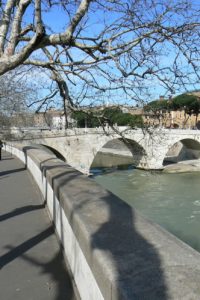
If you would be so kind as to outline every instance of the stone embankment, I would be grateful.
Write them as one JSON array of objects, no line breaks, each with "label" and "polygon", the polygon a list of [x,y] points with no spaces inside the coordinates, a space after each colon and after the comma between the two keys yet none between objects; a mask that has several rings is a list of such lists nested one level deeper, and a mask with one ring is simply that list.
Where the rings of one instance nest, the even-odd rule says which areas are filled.
[{"label": "stone embankment", "polygon": [[185,161],[181,161],[175,164],[171,164],[164,167],[163,172],[166,173],[177,173],[194,172],[200,172],[200,160],[187,160]]}]

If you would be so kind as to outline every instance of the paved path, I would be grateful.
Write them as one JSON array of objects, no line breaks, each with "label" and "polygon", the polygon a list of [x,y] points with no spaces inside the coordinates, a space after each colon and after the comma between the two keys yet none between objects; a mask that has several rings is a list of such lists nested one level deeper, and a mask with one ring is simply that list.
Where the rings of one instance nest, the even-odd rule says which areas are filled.
[{"label": "paved path", "polygon": [[43,199],[36,185],[29,172],[23,168],[25,167],[19,160],[7,153],[3,152],[2,160],[0,162],[0,260],[0,299],[5,300],[63,300],[61,299],[69,300],[76,299],[63,259],[62,253],[43,203]]}]

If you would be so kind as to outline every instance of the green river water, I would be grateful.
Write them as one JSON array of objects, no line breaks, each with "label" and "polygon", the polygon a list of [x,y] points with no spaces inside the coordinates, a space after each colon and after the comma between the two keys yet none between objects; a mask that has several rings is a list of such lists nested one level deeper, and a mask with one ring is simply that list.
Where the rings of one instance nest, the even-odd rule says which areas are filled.
[{"label": "green river water", "polygon": [[117,171],[110,173],[100,173],[100,175],[95,176],[95,180],[104,187],[112,192],[131,205],[143,215],[159,224],[185,242],[200,252],[200,173],[167,174],[160,172],[147,172],[135,169],[119,171]]}]

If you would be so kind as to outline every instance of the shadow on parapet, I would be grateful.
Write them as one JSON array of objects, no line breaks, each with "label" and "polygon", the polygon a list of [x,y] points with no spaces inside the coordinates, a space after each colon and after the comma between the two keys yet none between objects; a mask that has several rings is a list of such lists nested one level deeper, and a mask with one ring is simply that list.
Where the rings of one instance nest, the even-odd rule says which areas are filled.
[{"label": "shadow on parapet", "polygon": [[[133,208],[111,193],[106,191],[102,193],[102,189],[92,180],[88,180],[85,176],[71,168],[68,169],[66,165],[56,165],[43,166],[43,172],[46,174],[48,170],[55,171],[55,175],[51,179],[51,183],[54,191],[53,198],[53,213],[55,223],[58,215],[60,219],[61,239],[63,241],[63,223],[61,211],[56,210],[55,204],[56,200],[56,196],[62,203],[63,199],[63,194],[66,190],[66,197],[70,199],[70,212],[68,212],[68,219],[70,224],[76,227],[76,214],[88,223],[82,225],[87,227],[86,231],[91,232],[91,254],[95,259],[95,269],[98,268],[96,276],[101,278],[96,278],[101,290],[102,279],[109,288],[112,283],[112,299],[140,299],[165,300],[169,299],[164,274],[160,257],[158,252],[148,239],[141,234],[138,229],[138,225]],[[98,255],[104,256],[99,261]],[[145,222],[142,227],[149,226]],[[102,250],[97,254],[94,250]],[[91,266],[93,269],[94,259]],[[60,168],[60,172],[55,170]],[[99,226],[98,230],[95,229]],[[112,280],[109,276],[113,277]]]},{"label": "shadow on parapet", "polygon": [[165,300],[169,299],[160,257],[154,246],[137,231],[134,210],[128,205],[122,201],[114,197],[111,193],[110,196],[101,199],[100,201],[108,208],[109,216],[107,219],[93,235],[91,241],[91,246],[93,251],[100,249],[104,252],[107,257],[108,261],[105,261],[105,267],[111,270],[114,268],[116,275],[114,279],[114,286],[112,286],[112,293],[113,299],[140,299]]},{"label": "shadow on parapet", "polygon": [[[158,252],[148,238],[141,233],[148,224],[147,223],[141,224],[142,217],[138,226],[138,217],[136,217],[133,208],[111,193],[104,191],[94,182],[88,179],[83,175],[61,162],[48,159],[40,163],[41,170],[44,176],[48,176],[48,171],[51,171],[51,183],[53,190],[53,217],[55,224],[58,216],[60,220],[61,240],[63,240],[63,223],[61,211],[56,208],[56,195],[62,203],[62,195],[66,190],[66,197],[70,199],[71,210],[68,216],[72,228],[76,221],[75,215],[81,215],[81,220],[85,219],[88,222],[83,226],[88,226],[86,231],[91,232],[90,239],[91,254],[97,265],[98,272],[95,265],[94,274],[97,278],[100,288],[102,284],[100,277],[104,277],[104,282],[111,291],[113,299],[140,299],[165,300],[169,299],[168,292],[161,260]],[[23,257],[32,264],[40,266],[44,272],[51,273],[53,277],[57,280],[59,273],[54,274],[53,267],[57,259],[56,255],[53,260],[46,263],[37,261],[31,257],[23,254],[26,251],[22,251]],[[57,300],[63,299],[60,291]],[[98,255],[103,255],[103,259],[99,259]],[[72,294],[66,299],[72,299]],[[143,228],[140,233],[139,227]],[[94,260],[91,266],[93,269]]]}]

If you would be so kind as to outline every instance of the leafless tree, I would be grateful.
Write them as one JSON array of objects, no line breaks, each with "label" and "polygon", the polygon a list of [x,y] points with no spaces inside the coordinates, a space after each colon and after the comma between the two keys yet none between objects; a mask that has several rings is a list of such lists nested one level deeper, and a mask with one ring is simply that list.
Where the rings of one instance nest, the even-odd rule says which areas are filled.
[{"label": "leafless tree", "polygon": [[[162,86],[166,93],[172,93],[182,87],[195,86],[199,81],[199,61],[200,47],[199,43],[200,11],[198,1],[180,0],[122,0],[95,1],[87,0],[67,1],[15,0],[1,1],[0,46],[0,76],[22,64],[48,69],[53,80],[57,83],[65,108],[91,104],[96,104],[100,101],[106,103],[110,99],[125,102],[129,100],[148,100],[155,87]],[[49,16],[54,15],[59,9],[61,13],[56,16],[63,21],[63,30],[58,29],[57,20],[49,21]]]},{"label": "leafless tree", "polygon": [[18,68],[5,74],[0,77],[0,109],[3,114],[9,117],[10,116],[14,113],[26,111],[27,109],[26,103],[27,99],[32,99],[35,97],[34,88],[32,84],[28,78],[27,77],[27,68]]}]

